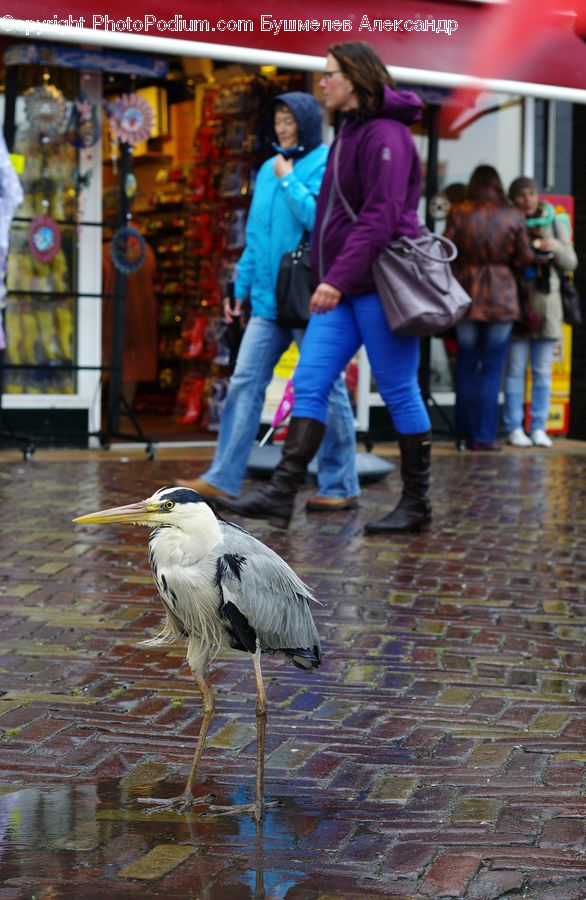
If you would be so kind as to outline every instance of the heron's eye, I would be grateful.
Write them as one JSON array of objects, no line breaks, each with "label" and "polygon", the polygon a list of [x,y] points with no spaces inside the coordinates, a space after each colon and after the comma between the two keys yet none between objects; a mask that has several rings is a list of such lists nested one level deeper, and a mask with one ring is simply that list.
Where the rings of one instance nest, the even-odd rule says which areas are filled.
[{"label": "heron's eye", "polygon": [[167,510],[170,510],[174,508],[174,502],[170,500],[167,500],[164,505]]}]

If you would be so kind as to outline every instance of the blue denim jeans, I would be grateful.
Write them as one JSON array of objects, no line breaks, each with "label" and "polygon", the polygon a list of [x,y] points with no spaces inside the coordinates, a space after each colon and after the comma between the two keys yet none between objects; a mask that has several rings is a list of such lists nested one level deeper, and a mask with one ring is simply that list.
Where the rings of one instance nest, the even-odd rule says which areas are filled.
[{"label": "blue denim jeans", "polygon": [[504,423],[508,432],[523,427],[525,417],[524,412],[525,386],[527,366],[530,359],[532,376],[531,399],[531,430],[545,429],[549,412],[553,357],[557,341],[553,339],[522,339],[512,340],[505,368],[505,392]]},{"label": "blue denim jeans", "polygon": [[[277,362],[293,340],[300,346],[304,339],[304,330],[283,328],[272,321],[254,315],[247,324],[239,351],[235,368],[231,377],[220,424],[217,447],[212,465],[202,476],[208,483],[230,494],[239,495],[250,453],[258,430],[266,391]],[[326,431],[318,455],[318,493],[323,496],[338,497],[353,497],[360,493],[356,464],[356,445],[354,419],[346,387],[340,375],[333,386],[329,400]]]},{"label": "blue denim jeans", "polygon": [[332,311],[311,317],[306,333],[300,360],[294,376],[295,399],[294,415],[326,421],[327,399],[332,383],[361,345],[365,346],[377,388],[389,411],[396,431],[402,434],[421,433],[430,430],[430,420],[422,398],[417,378],[419,355],[419,342],[418,338],[396,335],[390,330],[377,293],[345,297]]},{"label": "blue denim jeans", "polygon": [[456,385],[456,405],[455,410],[456,430],[459,437],[478,443],[490,443],[495,441],[499,424],[498,400],[506,354],[509,347],[512,323],[465,321],[457,324],[457,350],[455,379]]}]

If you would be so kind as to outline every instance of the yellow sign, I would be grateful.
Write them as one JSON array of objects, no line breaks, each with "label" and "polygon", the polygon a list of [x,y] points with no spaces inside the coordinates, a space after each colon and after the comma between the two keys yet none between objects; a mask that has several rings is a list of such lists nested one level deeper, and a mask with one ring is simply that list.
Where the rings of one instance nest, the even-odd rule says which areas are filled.
[{"label": "yellow sign", "polygon": [[25,164],[25,156],[21,154],[11,153],[10,152],[9,156],[15,171],[19,176],[24,172]]}]

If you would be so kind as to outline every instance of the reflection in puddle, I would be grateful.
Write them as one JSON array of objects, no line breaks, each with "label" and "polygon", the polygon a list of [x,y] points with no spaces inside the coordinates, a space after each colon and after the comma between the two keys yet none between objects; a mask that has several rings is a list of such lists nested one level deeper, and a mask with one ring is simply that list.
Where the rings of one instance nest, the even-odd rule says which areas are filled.
[{"label": "reflection in puddle", "polygon": [[[143,774],[119,782],[0,788],[0,839],[0,887],[35,888],[39,896],[75,896],[77,885],[85,897],[115,892],[118,884],[121,894],[157,895],[168,889],[187,897],[204,897],[283,898],[307,878],[296,857],[295,868],[287,869],[287,858],[299,856],[291,849],[314,832],[321,818],[318,810],[305,811],[294,801],[289,800],[281,807],[267,811],[263,824],[257,825],[250,815],[206,816],[206,807],[196,807],[188,814],[158,811],[147,816],[134,799],[153,789],[160,796],[161,784],[145,784]],[[241,787],[217,798],[221,806],[251,802],[250,789]],[[156,783],[161,774],[161,766],[147,772]],[[170,794],[177,785],[164,783]]]}]

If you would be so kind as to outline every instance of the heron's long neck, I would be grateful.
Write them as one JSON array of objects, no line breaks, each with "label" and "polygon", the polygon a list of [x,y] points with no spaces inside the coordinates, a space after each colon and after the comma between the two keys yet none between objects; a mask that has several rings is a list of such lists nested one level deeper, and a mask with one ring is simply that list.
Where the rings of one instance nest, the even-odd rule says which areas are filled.
[{"label": "heron's long neck", "polygon": [[189,533],[175,526],[165,526],[157,528],[151,533],[150,540],[151,548],[156,557],[158,566],[185,566],[197,564],[222,538],[220,530],[215,519],[208,530]]}]

